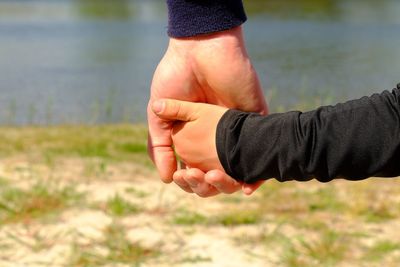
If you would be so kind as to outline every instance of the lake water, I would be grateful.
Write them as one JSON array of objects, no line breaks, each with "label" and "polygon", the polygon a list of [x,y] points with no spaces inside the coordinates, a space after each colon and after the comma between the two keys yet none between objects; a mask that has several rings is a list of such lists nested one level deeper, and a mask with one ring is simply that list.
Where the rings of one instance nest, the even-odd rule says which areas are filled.
[{"label": "lake water", "polygon": [[[166,13],[164,1],[139,0],[135,1],[122,0],[108,1],[93,0],[55,1],[33,1],[0,1],[0,124],[52,124],[77,123],[144,122],[146,117],[145,112],[152,74],[167,46],[166,25]],[[358,97],[391,88],[400,81],[400,1],[302,0],[285,1],[281,0],[246,0],[249,21],[244,25],[248,49],[259,74],[272,110],[281,111],[292,108],[308,109],[321,104],[330,104],[350,98]]]}]

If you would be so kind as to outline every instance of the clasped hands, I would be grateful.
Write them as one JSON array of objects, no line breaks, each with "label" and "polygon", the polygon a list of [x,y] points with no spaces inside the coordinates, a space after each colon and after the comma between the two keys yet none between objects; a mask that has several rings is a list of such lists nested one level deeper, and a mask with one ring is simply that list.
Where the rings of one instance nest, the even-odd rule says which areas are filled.
[{"label": "clasped hands", "polygon": [[[173,181],[185,191],[191,193],[195,193],[202,197],[208,197],[223,193],[232,193],[242,189],[245,194],[251,194],[262,184],[241,184],[225,173],[218,159],[215,144],[215,136],[217,123],[228,107],[253,112],[267,113],[267,108],[258,77],[253,67],[246,51],[241,26],[227,31],[196,37],[175,39],[171,38],[166,52],[155,71],[152,83],[150,100],[147,108],[149,129],[148,148],[149,154],[155,164],[163,182],[168,183]],[[177,163],[175,151],[186,165],[184,169],[177,169]]]}]

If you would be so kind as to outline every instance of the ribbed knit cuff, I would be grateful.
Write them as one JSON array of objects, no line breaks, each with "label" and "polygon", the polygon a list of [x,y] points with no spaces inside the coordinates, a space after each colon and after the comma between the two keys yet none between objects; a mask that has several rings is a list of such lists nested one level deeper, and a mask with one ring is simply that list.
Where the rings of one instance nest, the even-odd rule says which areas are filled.
[{"label": "ribbed knit cuff", "polygon": [[167,0],[169,18],[168,35],[175,38],[190,37],[202,34],[206,34],[230,29],[239,26],[245,22],[247,18],[243,6],[242,0]]}]

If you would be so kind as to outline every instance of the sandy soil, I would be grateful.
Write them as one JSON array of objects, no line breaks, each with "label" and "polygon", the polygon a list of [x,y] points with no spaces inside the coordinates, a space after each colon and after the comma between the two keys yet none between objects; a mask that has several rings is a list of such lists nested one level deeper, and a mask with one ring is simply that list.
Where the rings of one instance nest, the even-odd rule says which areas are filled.
[{"label": "sandy soil", "polygon": [[[1,223],[0,229],[0,266],[129,266],[168,267],[173,266],[186,267],[190,266],[203,267],[233,267],[252,266],[256,267],[281,266],[298,266],[282,259],[286,248],[280,240],[266,241],[259,238],[280,231],[287,237],[305,236],[306,240],[316,238],[320,232],[298,227],[295,222],[282,222],[275,219],[274,214],[265,214],[262,220],[255,223],[231,225],[200,223],[177,223],[174,218],[183,211],[201,214],[208,218],[213,218],[226,211],[251,208],[259,196],[257,194],[250,199],[238,194],[228,198],[221,196],[210,199],[203,199],[183,192],[175,186],[162,184],[154,171],[130,163],[107,163],[106,167],[96,160],[65,159],[50,165],[22,158],[11,158],[0,161],[0,177],[16,187],[27,191],[39,180],[50,184],[55,181],[59,184],[73,186],[86,197],[70,206],[56,210],[49,215],[36,217],[32,219]],[[354,261],[364,248],[372,245],[378,240],[389,240],[400,243],[400,221],[396,218],[380,223],[360,224],[349,217],[336,214],[321,214],[321,220],[327,220],[329,226],[341,231],[363,232],[357,240],[357,249],[350,251],[356,255],[332,264],[320,264],[320,266],[382,266],[383,261],[388,266],[394,266],[400,257],[400,250],[396,249],[390,255],[377,262],[364,262],[359,264]],[[141,258],[135,262],[118,261],[110,262],[106,260],[110,248],[104,242],[107,229],[114,224],[118,224],[124,237],[132,244],[136,244],[145,249],[158,251],[157,255]],[[103,205],[117,194],[140,209],[140,211],[117,216],[110,214]],[[86,250],[96,254],[98,262],[86,260],[80,253]],[[322,185],[311,184],[307,186],[299,185],[299,190],[315,190]],[[394,196],[399,202],[400,195]]]}]

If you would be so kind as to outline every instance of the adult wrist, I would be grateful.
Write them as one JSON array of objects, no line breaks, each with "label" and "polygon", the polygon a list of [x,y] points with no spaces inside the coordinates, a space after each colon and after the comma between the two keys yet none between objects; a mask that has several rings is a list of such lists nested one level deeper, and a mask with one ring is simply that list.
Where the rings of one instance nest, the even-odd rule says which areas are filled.
[{"label": "adult wrist", "polygon": [[169,43],[169,49],[174,51],[180,55],[186,57],[191,55],[195,55],[199,51],[221,51],[225,54],[236,53],[241,50],[247,58],[247,53],[245,48],[245,44],[242,27],[240,26],[231,29],[218,32],[200,35],[191,37],[179,38],[171,37]]},{"label": "adult wrist", "polygon": [[237,27],[244,23],[247,19],[243,5],[242,0],[171,0],[167,0],[168,12],[169,17],[168,26],[168,32],[169,36],[177,38],[191,37],[199,35],[223,31]]}]

